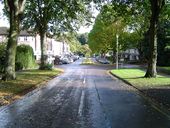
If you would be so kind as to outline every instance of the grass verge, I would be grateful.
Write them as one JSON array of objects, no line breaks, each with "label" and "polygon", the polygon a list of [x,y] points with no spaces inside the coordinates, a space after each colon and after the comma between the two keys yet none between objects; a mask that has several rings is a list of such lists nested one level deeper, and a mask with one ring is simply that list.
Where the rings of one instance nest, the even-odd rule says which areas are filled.
[{"label": "grass verge", "polygon": [[164,69],[170,71],[170,67],[160,67],[158,68]]},{"label": "grass verge", "polygon": [[169,75],[170,75],[170,67],[160,67],[160,66],[157,68],[158,72],[159,72]]},{"label": "grass verge", "polygon": [[82,61],[82,65],[90,65],[95,63],[90,59],[90,58],[86,58]]},{"label": "grass verge", "polygon": [[19,72],[16,73],[17,77],[17,79],[16,80],[4,81],[0,81],[0,106],[8,104],[15,100],[20,98],[25,94],[30,91],[42,85],[43,82],[46,82],[54,77],[58,75],[63,71],[59,69],[55,69],[53,70],[27,70]]},{"label": "grass verge", "polygon": [[139,69],[121,69],[117,70],[111,70],[111,73],[115,76],[119,78],[125,82],[131,85],[139,91],[139,95],[140,93],[153,107],[166,116],[170,119],[170,100],[169,102],[170,96],[170,77],[158,75],[157,78],[144,78],[145,72]]},{"label": "grass verge", "polygon": [[122,79],[139,88],[152,88],[164,86],[167,87],[165,86],[170,86],[170,78],[165,76],[158,75],[157,78],[144,78],[145,72],[139,69],[120,69],[118,70],[112,70],[111,72],[112,74],[117,76]]}]

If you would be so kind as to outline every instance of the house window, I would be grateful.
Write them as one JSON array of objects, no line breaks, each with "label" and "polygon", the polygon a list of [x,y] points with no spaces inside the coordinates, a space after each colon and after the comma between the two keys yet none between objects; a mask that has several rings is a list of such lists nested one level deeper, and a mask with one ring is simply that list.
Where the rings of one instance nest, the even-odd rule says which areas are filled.
[{"label": "house window", "polygon": [[27,36],[25,36],[24,39],[24,41],[27,41]]},{"label": "house window", "polygon": [[37,49],[37,41],[35,36],[35,52]]},{"label": "house window", "polygon": [[51,40],[50,47],[51,52],[52,50],[52,42]]}]

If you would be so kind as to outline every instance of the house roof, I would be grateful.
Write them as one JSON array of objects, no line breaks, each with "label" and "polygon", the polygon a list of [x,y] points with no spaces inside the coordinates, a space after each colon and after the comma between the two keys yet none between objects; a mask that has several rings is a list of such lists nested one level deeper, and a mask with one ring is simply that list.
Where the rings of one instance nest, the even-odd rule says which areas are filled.
[{"label": "house roof", "polygon": [[22,36],[34,36],[35,35],[32,31],[22,30],[21,30],[19,35]]},{"label": "house roof", "polygon": [[[33,31],[21,30],[19,35],[22,36],[34,36],[35,34],[34,35]],[[9,28],[5,27],[0,27],[0,35],[4,35],[7,36],[8,34]]]},{"label": "house roof", "polygon": [[6,27],[0,27],[0,35],[8,35],[8,28]]}]

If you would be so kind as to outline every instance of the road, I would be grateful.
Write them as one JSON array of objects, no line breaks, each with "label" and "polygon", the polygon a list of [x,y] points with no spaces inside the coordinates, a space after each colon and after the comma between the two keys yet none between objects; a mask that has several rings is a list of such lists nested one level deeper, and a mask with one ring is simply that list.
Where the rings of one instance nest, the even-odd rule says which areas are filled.
[{"label": "road", "polygon": [[60,68],[64,68],[65,72],[60,76],[55,78],[48,83],[48,85],[42,88],[34,90],[34,91],[28,94],[22,99],[17,101],[10,105],[0,108],[0,128],[170,128],[170,121],[165,115],[158,111],[142,97],[131,87],[127,85],[119,80],[115,78],[110,76],[107,72],[107,70],[114,68],[110,66],[100,66],[80,65],[81,59],[72,64],[59,66]]}]

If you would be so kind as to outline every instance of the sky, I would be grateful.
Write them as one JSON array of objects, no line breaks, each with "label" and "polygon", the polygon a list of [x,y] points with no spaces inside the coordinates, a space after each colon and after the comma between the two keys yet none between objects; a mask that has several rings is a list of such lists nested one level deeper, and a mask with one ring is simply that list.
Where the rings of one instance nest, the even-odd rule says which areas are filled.
[{"label": "sky", "polygon": [[[0,27],[9,27],[9,25],[8,21],[3,15],[3,10],[2,12],[3,6],[4,5],[0,3]],[[90,32],[91,28],[92,30],[93,24],[89,25],[91,26],[81,26],[78,32],[79,33],[83,33]],[[97,16],[99,12],[96,10],[94,10],[93,16],[96,17]]]},{"label": "sky", "polygon": [[3,15],[3,10],[2,12],[3,6],[0,2],[0,27],[6,26],[9,27],[9,25],[8,21]]},{"label": "sky", "polygon": [[[90,32],[91,28],[92,29],[95,19],[92,20],[93,23],[91,25],[87,26],[81,26],[78,32],[79,33],[83,33]],[[98,15],[99,11],[95,11],[93,14],[94,18],[95,17]]]}]

